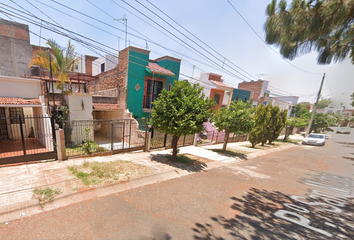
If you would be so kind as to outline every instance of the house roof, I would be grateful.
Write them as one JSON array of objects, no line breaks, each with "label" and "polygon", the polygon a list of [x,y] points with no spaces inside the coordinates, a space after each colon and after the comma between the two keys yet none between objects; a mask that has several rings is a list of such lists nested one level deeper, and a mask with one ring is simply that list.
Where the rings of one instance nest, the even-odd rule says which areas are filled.
[{"label": "house roof", "polygon": [[225,84],[222,82],[212,80],[208,80],[211,82],[215,84],[219,87],[229,88],[234,89],[234,88],[226,84]]},{"label": "house roof", "polygon": [[41,104],[40,100],[36,98],[32,99],[27,99],[15,97],[0,97],[0,106],[3,105],[37,105],[41,106]]},{"label": "house roof", "polygon": [[96,103],[91,104],[93,105],[93,109],[98,110],[118,110],[125,109],[123,108],[118,104],[106,104]]},{"label": "house roof", "polygon": [[148,66],[146,66],[146,68],[148,71],[149,72],[156,74],[169,76],[173,76],[176,75],[169,70],[162,67],[156,63],[150,62],[149,61]]}]

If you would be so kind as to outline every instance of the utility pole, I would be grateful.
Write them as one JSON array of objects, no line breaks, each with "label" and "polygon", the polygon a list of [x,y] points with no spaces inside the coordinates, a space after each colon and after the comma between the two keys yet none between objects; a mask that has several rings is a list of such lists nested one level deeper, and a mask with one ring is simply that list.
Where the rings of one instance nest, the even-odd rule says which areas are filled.
[{"label": "utility pole", "polygon": [[310,121],[306,132],[306,137],[309,134],[313,123],[316,112],[317,107],[320,97],[324,81],[325,77],[326,74],[324,72],[321,83],[317,97],[316,101],[314,105]]},{"label": "utility pole", "polygon": [[125,49],[127,46],[127,22],[128,20],[125,13],[123,16],[123,18],[119,19],[114,19],[112,20],[123,22],[125,25]]}]

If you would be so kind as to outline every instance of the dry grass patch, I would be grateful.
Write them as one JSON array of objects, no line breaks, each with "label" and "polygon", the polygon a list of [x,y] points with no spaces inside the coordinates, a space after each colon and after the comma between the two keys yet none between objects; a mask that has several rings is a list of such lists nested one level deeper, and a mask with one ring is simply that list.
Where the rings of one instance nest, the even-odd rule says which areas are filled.
[{"label": "dry grass patch", "polygon": [[45,203],[52,203],[55,197],[56,196],[58,195],[63,191],[59,188],[57,188],[53,189],[49,187],[43,189],[41,188],[37,188],[33,190],[35,199],[38,199],[40,206],[43,207]]},{"label": "dry grass patch", "polygon": [[70,172],[78,178],[84,186],[101,186],[107,184],[121,181],[125,181],[130,179],[144,176],[152,174],[153,170],[149,169],[149,168],[132,162],[126,161],[114,161],[112,162],[87,162],[82,165],[78,166],[72,166],[68,168]]}]

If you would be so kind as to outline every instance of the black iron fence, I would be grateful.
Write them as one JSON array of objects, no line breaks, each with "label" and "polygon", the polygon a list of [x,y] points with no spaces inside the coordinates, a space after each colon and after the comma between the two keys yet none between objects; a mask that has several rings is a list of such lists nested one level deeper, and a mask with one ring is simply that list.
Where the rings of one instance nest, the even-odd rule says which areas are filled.
[{"label": "black iron fence", "polygon": [[0,117],[0,127],[1,131],[0,140],[0,164],[6,164],[41,160],[56,159],[55,143],[55,139],[54,118],[50,116],[23,116],[19,115],[18,117]]},{"label": "black iron fence", "polygon": [[97,120],[75,121],[64,121],[63,125],[65,140],[66,153],[68,157],[87,155],[95,153],[101,154],[108,153],[116,153],[126,151],[142,150],[145,146],[145,139],[147,135],[146,124],[146,120],[126,119],[121,119],[119,120]]},{"label": "black iron fence", "polygon": [[[220,131],[222,132],[216,131],[207,131],[203,133],[205,134],[200,134],[199,137],[198,142],[202,144],[216,144],[223,143],[225,139],[225,131]],[[228,143],[236,142],[247,141],[248,139],[248,134],[243,134],[239,135],[232,133],[230,133],[229,136]]]},{"label": "black iron fence", "polygon": [[[152,128],[151,141],[150,143],[151,149],[164,148],[172,148],[172,136],[164,133],[159,132],[153,129]],[[194,135],[184,135],[180,137],[177,144],[178,147],[187,146],[193,145],[194,139]]]}]

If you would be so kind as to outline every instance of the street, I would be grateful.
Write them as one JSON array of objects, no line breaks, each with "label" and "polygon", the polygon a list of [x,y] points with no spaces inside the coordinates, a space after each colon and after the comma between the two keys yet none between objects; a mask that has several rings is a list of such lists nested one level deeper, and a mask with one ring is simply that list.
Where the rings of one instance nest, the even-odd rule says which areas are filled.
[{"label": "street", "polygon": [[354,200],[353,182],[354,164],[354,131],[349,135],[331,133],[331,137],[323,147],[299,145],[293,148],[249,160],[233,163],[222,167],[200,172],[180,178],[142,187],[97,199],[86,201],[11,222],[0,225],[0,239],[148,239],[354,239]]}]

